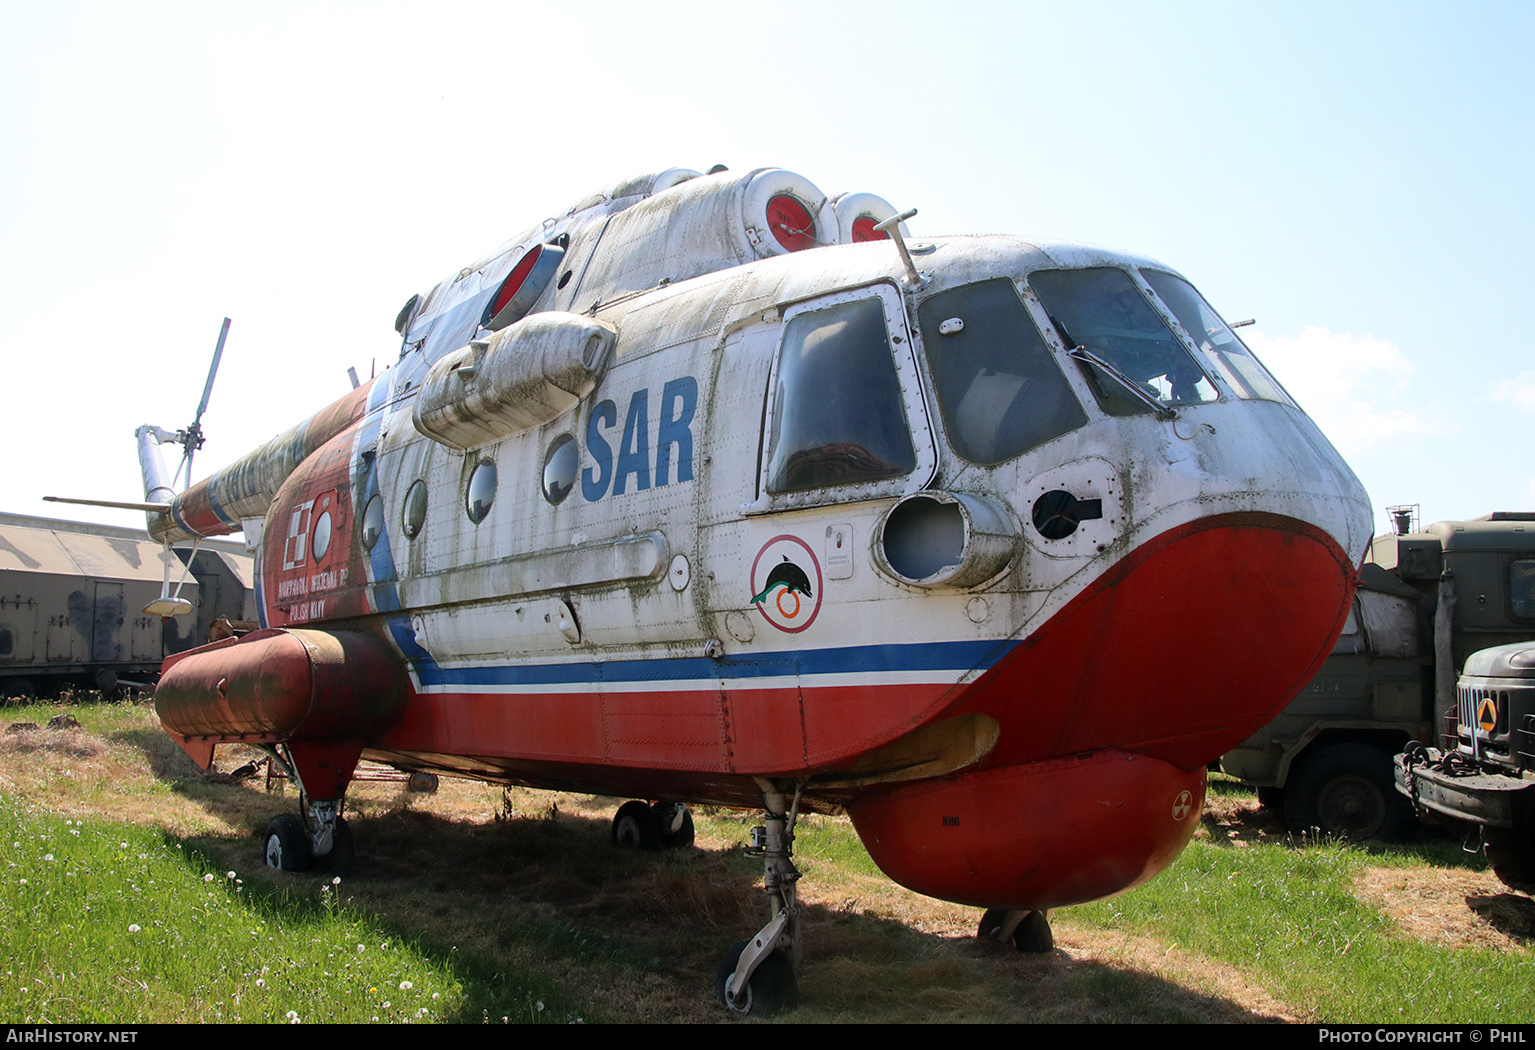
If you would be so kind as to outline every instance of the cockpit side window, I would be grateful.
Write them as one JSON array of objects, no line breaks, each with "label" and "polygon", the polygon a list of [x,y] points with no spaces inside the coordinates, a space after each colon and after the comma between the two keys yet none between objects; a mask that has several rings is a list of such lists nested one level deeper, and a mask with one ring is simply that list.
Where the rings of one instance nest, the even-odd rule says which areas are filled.
[{"label": "cockpit side window", "polygon": [[915,471],[917,460],[893,358],[884,305],[880,297],[871,295],[796,314],[786,323],[772,397],[766,491],[770,494],[785,494],[899,478]]},{"label": "cockpit side window", "polygon": [[966,460],[985,465],[1000,463],[1086,423],[1088,419],[1010,280],[996,279],[962,286],[931,296],[917,309],[921,332],[949,442]]},{"label": "cockpit side window", "polygon": [[1197,291],[1186,281],[1170,273],[1143,268],[1141,274],[1171,311],[1216,372],[1240,398],[1269,400],[1294,405],[1278,383]]},{"label": "cockpit side window", "polygon": [[[1065,270],[1043,270],[1030,273],[1028,280],[1068,349],[1081,346],[1106,361],[1160,403],[1170,406],[1211,401],[1219,397],[1215,387],[1188,351],[1147,300],[1127,272],[1108,267]],[[1080,363],[1103,410],[1110,415],[1127,415],[1149,411],[1149,405],[1130,395],[1114,378],[1087,362]]]}]

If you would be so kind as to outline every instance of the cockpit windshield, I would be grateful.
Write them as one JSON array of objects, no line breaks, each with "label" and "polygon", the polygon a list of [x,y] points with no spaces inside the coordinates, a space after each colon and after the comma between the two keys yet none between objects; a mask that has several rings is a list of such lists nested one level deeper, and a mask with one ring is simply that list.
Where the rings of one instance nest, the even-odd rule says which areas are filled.
[{"label": "cockpit windshield", "polygon": [[[1080,346],[1107,362],[1159,403],[1169,406],[1212,401],[1219,397],[1216,388],[1128,274],[1120,269],[1102,268],[1034,271],[1027,279],[1068,349]],[[1149,411],[1151,406],[1126,392],[1118,381],[1094,365],[1079,361],[1103,410],[1112,415],[1126,415]]]},{"label": "cockpit windshield", "polygon": [[1087,423],[1087,418],[1010,280],[996,279],[958,287],[929,297],[918,309],[919,322],[949,441],[960,455],[973,462],[989,465],[1001,462]]},{"label": "cockpit windshield", "polygon": [[1162,271],[1143,269],[1140,273],[1166,304],[1209,363],[1238,396],[1244,399],[1260,399],[1294,404],[1281,387],[1195,289],[1180,277]]}]

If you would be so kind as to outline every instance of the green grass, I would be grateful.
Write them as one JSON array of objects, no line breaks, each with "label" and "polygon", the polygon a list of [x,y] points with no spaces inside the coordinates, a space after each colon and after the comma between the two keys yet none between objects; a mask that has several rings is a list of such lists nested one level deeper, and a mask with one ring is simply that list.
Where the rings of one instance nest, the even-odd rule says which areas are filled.
[{"label": "green grass", "polygon": [[562,1021],[576,1019],[574,1012],[542,978],[501,973],[476,960],[406,941],[384,924],[345,905],[345,884],[321,882],[313,896],[299,897],[246,882],[239,873],[211,871],[181,843],[150,830],[88,820],[74,821],[29,812],[9,798],[0,797],[0,949],[0,1016],[10,1023],[481,1021]]},{"label": "green grass", "polygon": [[1299,848],[1263,844],[1240,850],[1194,842],[1169,870],[1150,884],[1122,897],[1062,911],[1074,921],[1161,939],[1183,949],[1234,964],[1281,998],[1308,1010],[1310,1020],[1344,1023],[1507,1023],[1535,1018],[1535,961],[1529,953],[1433,945],[1399,933],[1388,917],[1356,899],[1352,888],[1367,859],[1363,852],[1334,842],[1311,843]]},{"label": "green grass", "polygon": [[[354,814],[364,864],[356,879],[335,886],[319,874],[289,875],[265,870],[252,832],[293,802],[247,786],[198,776],[141,704],[11,707],[11,719],[45,722],[52,713],[75,713],[87,733],[42,733],[0,749],[0,779],[17,797],[0,797],[0,1016],[13,1023],[286,1021],[425,1021],[718,1020],[711,994],[717,953],[761,924],[761,863],[739,851],[761,815],[699,809],[700,849],[676,854],[616,854],[607,843],[611,804],[544,795],[501,803],[505,819],[493,821],[494,789],[478,818],[470,795],[411,801],[377,791]],[[1222,1021],[1285,1015],[1331,1022],[1517,1022],[1535,1019],[1534,964],[1524,939],[1432,943],[1409,935],[1358,893],[1365,867],[1402,869],[1404,878],[1483,864],[1446,837],[1365,850],[1325,842],[1289,847],[1252,822],[1250,840],[1196,841],[1160,878],[1118,899],[1054,912],[1060,953],[1023,957],[966,937],[980,912],[939,905],[893,887],[876,869],[847,819],[807,815],[797,827],[795,860],[804,873],[807,939],[801,1010],[790,1021]],[[1256,1005],[1214,989],[1233,975],[1268,994]],[[1212,796],[1246,799],[1248,789],[1216,781]]]}]

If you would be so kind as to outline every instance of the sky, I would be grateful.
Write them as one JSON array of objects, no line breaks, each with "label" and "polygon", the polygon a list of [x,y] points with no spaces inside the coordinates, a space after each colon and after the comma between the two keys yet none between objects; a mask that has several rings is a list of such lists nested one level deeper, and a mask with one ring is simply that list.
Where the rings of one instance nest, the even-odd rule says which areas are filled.
[{"label": "sky", "polygon": [[1241,334],[1343,453],[1369,491],[1381,533],[1388,504],[1419,504],[1422,523],[1535,507],[1535,360],[1517,303],[1531,303],[1535,163],[1535,6],[1527,3],[928,3],[618,4],[471,3],[135,4],[0,0],[0,350],[10,446],[0,510],[143,526],[142,514],[42,503],[44,493],[137,501],[144,496],[131,433],[142,422],[174,429],[192,421],[222,317],[234,319],[194,467],[201,478],[346,392],[348,366],[365,376],[397,359],[393,320],[404,302],[545,217],[619,178],[673,167],[790,168],[830,193],[867,190],[918,213],[912,234],[1002,233],[1109,245],[1153,257],[1187,275],[1229,320],[1256,318]]}]

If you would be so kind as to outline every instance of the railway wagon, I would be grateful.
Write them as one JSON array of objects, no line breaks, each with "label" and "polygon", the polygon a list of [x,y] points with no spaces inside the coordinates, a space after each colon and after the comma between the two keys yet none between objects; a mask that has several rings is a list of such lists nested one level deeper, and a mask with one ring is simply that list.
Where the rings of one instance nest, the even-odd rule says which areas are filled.
[{"label": "railway wagon", "polygon": [[[157,678],[163,658],[207,641],[214,620],[247,621],[256,619],[253,560],[238,542],[203,541],[198,550],[167,550],[139,530],[0,512],[0,692],[7,696],[53,695],[67,687],[115,690],[120,683],[150,684]],[[141,611],[161,593],[168,556],[172,586],[186,574],[182,592],[194,605],[191,615],[163,619]]]}]

